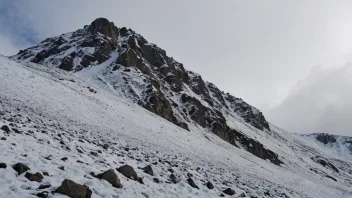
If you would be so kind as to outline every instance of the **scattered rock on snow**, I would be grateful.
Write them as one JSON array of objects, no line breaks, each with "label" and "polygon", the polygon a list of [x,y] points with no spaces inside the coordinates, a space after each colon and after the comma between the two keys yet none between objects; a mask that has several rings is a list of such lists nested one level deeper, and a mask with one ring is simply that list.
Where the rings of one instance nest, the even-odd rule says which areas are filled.
[{"label": "scattered rock on snow", "polygon": [[206,185],[208,189],[213,189],[215,187],[213,185],[209,180]]},{"label": "scattered rock on snow", "polygon": [[48,188],[52,187],[51,186],[51,184],[46,184],[48,185],[42,184],[37,188],[40,190]]},{"label": "scattered rock on snow", "polygon": [[14,165],[13,168],[18,174],[21,174],[31,169],[26,165],[21,163],[18,163]]},{"label": "scattered rock on snow", "polygon": [[222,192],[228,195],[234,195],[235,193],[235,191],[233,189],[229,188],[228,188]]},{"label": "scattered rock on snow", "polygon": [[66,195],[72,198],[91,198],[92,192],[89,188],[89,187],[82,185],[76,183],[70,180],[66,179],[65,179],[59,188],[57,188],[55,192]]},{"label": "scattered rock on snow", "polygon": [[152,176],[153,176],[153,170],[151,166],[149,165],[143,168],[144,172]]},{"label": "scattered rock on snow", "polygon": [[1,128],[1,130],[5,131],[7,133],[11,132],[10,131],[10,129],[7,125],[3,125]]},{"label": "scattered rock on snow", "polygon": [[138,179],[138,175],[137,174],[133,168],[133,167],[130,166],[126,164],[127,165],[124,165],[120,167],[117,169],[118,171],[119,172],[126,177],[130,179],[136,180]]},{"label": "scattered rock on snow", "polygon": [[4,168],[3,169],[7,168],[7,165],[4,163],[0,163],[0,168]]},{"label": "scattered rock on snow", "polygon": [[160,183],[159,179],[157,178],[153,178],[153,181],[156,183]]},{"label": "scattered rock on snow", "polygon": [[187,180],[187,181],[191,187],[199,189],[199,188],[195,183],[192,178],[189,177]]},{"label": "scattered rock on snow", "polygon": [[49,192],[47,191],[42,191],[44,192],[37,193],[36,196],[42,198],[48,198],[49,194]]},{"label": "scattered rock on snow", "polygon": [[1,137],[1,140],[6,140],[6,138],[5,137]]},{"label": "scattered rock on snow", "polygon": [[106,180],[107,181],[111,184],[113,185],[111,186],[118,188],[122,188],[123,186],[120,181],[117,175],[114,171],[115,170],[110,169],[110,170],[104,172],[97,175],[96,176],[97,178]]},{"label": "scattered rock on snow", "polygon": [[177,179],[175,175],[173,174],[172,173],[169,177],[172,183],[176,184],[177,183]]},{"label": "scattered rock on snow", "polygon": [[25,175],[26,178],[31,181],[42,182],[42,180],[45,178],[38,172],[34,174],[27,172]]}]

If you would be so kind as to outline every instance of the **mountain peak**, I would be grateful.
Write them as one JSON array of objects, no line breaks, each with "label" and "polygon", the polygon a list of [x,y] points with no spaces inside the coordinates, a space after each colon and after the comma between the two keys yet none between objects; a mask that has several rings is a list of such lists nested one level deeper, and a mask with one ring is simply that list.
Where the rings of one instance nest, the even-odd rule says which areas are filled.
[{"label": "mountain peak", "polygon": [[[256,133],[270,133],[270,126],[260,111],[240,99],[220,91],[215,85],[205,82],[199,74],[186,70],[183,65],[167,55],[166,51],[149,42],[140,35],[127,28],[118,28],[111,22],[104,18],[97,18],[88,27],[56,37],[47,39],[38,45],[22,51],[11,58],[21,61],[27,61],[41,64],[51,67],[57,67],[86,77],[100,84],[110,91],[135,103],[178,126],[190,131],[194,131],[200,128],[205,131],[212,132],[224,140],[236,146],[244,148],[260,158],[267,159],[278,166],[282,163],[277,154],[267,149],[251,135],[247,135],[243,131],[247,129],[256,131]],[[228,121],[234,118],[240,120],[236,125]]]},{"label": "mountain peak", "polygon": [[92,34],[96,33],[100,32],[99,33],[103,34],[103,35],[113,39],[116,42],[118,38],[119,34],[119,30],[118,29],[114,24],[114,23],[105,18],[98,18],[94,20],[88,28],[88,32]]}]

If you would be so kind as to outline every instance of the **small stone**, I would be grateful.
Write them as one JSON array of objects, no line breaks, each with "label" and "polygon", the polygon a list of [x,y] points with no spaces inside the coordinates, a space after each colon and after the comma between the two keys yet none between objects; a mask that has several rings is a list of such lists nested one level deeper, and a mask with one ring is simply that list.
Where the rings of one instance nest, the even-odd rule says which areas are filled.
[{"label": "small stone", "polygon": [[187,181],[191,187],[199,189],[199,188],[195,183],[192,178],[188,178]]},{"label": "small stone", "polygon": [[213,189],[215,187],[213,185],[209,180],[206,185],[208,188],[209,189]]},{"label": "small stone", "polygon": [[6,140],[6,138],[5,137],[1,137],[1,140]]},{"label": "small stone", "polygon": [[234,195],[235,193],[235,191],[233,189],[229,188],[228,188],[222,192],[228,195]]},{"label": "small stone", "polygon": [[37,188],[40,190],[48,188],[52,187],[51,186],[51,184],[46,184],[48,185],[42,184]]},{"label": "small stone", "polygon": [[156,183],[160,183],[159,179],[157,178],[153,178],[153,181]]},{"label": "small stone", "polygon": [[145,167],[141,170],[144,170],[144,172],[152,176],[153,176],[153,170],[151,166],[149,165]]},{"label": "small stone", "polygon": [[96,152],[92,151],[91,150],[90,154],[96,157],[98,157],[98,154]]},{"label": "small stone", "polygon": [[65,161],[69,159],[66,157],[64,157],[60,160]]},{"label": "small stone", "polygon": [[49,176],[49,173],[47,172],[43,172],[44,177],[45,176]]},{"label": "small stone", "polygon": [[104,144],[103,147],[103,149],[107,150],[109,147],[109,145],[108,144]]},{"label": "small stone", "polygon": [[172,173],[169,177],[172,183],[176,184],[177,183],[177,179],[175,175],[173,174]]},{"label": "small stone", "polygon": [[0,168],[4,169],[8,167],[7,166],[5,163],[0,163]]},{"label": "small stone", "polygon": [[50,193],[46,191],[42,191],[44,192],[37,193],[36,196],[42,198],[48,198],[49,194]]},{"label": "small stone", "polygon": [[59,166],[58,168],[64,171],[65,169],[65,167],[63,166]]}]

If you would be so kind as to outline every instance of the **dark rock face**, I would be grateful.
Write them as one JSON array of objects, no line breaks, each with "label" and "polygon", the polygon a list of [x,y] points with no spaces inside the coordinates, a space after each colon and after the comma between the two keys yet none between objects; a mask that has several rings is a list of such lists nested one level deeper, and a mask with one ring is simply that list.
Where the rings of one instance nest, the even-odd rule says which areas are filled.
[{"label": "dark rock face", "polygon": [[229,188],[228,188],[222,192],[224,193],[231,196],[231,195],[235,195],[235,191],[233,189]]},{"label": "dark rock face", "polygon": [[117,175],[114,171],[114,170],[111,169],[109,170],[97,175],[97,178],[106,180],[107,181],[111,184],[112,184],[113,187],[118,188],[122,188],[123,186],[120,181]]},{"label": "dark rock face", "polygon": [[318,134],[316,137],[317,140],[325,144],[328,144],[330,142],[334,143],[336,142],[336,138],[332,135],[326,134]]},{"label": "dark rock face", "polygon": [[310,158],[315,162],[318,163],[324,167],[325,167],[337,173],[339,173],[339,169],[331,162],[328,159],[318,156]]},{"label": "dark rock face", "polygon": [[25,176],[28,180],[33,181],[40,182],[38,183],[43,182],[41,181],[45,178],[38,172],[34,174],[27,172],[26,172]]},{"label": "dark rock face", "polygon": [[119,32],[118,28],[114,25],[114,23],[109,21],[105,18],[99,18],[95,20],[94,20],[89,27],[88,30],[89,33],[94,34],[99,32],[100,33],[107,37],[111,38],[112,42],[115,43],[116,43],[119,36]]},{"label": "dark rock face", "polygon": [[70,180],[66,179],[65,179],[59,188],[57,188],[55,192],[66,195],[73,198],[91,198],[92,192],[87,186],[84,186],[76,183]]},{"label": "dark rock face", "polygon": [[82,29],[56,37],[46,39],[37,46],[21,51],[11,58],[18,60],[29,60],[36,63],[59,67],[65,70],[75,72],[85,68],[93,67],[106,61],[112,57],[117,58],[108,63],[102,74],[108,80],[112,87],[132,102],[136,103],[151,112],[191,132],[192,127],[201,127],[212,132],[224,140],[236,146],[236,141],[253,154],[264,159],[269,159],[276,164],[281,163],[276,154],[266,149],[260,142],[250,139],[240,132],[227,126],[228,116],[234,115],[241,118],[247,125],[255,130],[270,131],[269,125],[262,113],[242,100],[220,90],[214,84],[204,81],[200,75],[194,72],[186,70],[183,65],[167,55],[166,51],[153,44],[149,43],[144,37],[127,28],[118,28],[111,22],[103,18],[98,18]]},{"label": "dark rock face", "polygon": [[21,163],[18,163],[14,165],[13,168],[18,174],[21,174],[31,169],[26,165]]},{"label": "dark rock face", "polygon": [[264,159],[268,159],[273,163],[277,165],[279,165],[283,163],[280,159],[279,161],[278,155],[275,153],[265,148],[264,147],[262,144],[257,141],[252,139],[237,131],[233,130],[234,135],[235,133],[235,138],[241,145],[245,146],[248,151],[256,156],[261,158]]}]

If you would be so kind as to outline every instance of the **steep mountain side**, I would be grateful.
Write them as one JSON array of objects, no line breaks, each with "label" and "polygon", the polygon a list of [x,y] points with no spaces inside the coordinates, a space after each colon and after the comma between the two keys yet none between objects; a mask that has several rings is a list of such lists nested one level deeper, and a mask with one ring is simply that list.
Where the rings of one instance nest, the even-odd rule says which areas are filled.
[{"label": "steep mountain side", "polygon": [[[270,124],[271,131],[262,131],[245,122],[240,116],[226,115],[229,126],[236,128],[269,147],[272,151],[282,156],[283,164],[276,166],[224,141],[216,135],[195,127],[191,133],[144,109],[127,99],[116,97],[116,93],[89,79],[83,79],[63,70],[31,63],[19,64],[0,55],[0,139],[0,189],[2,197],[34,197],[47,195],[54,198],[64,197],[57,190],[65,178],[90,188],[93,197],[257,197],[268,198],[291,197],[319,198],[341,197],[351,197],[352,177],[351,160],[327,151],[323,143],[286,132]],[[123,187],[117,188],[97,175],[112,168]],[[119,172],[120,166],[131,165],[140,179],[136,181]],[[16,163],[21,163],[20,167],[28,166],[29,170],[18,170]],[[328,159],[325,165],[317,155]],[[142,169],[149,165],[152,169],[153,175],[149,169]],[[83,76],[90,73],[79,73]],[[32,177],[39,174],[43,177]]]},{"label": "steep mountain side", "polygon": [[242,100],[219,90],[214,84],[204,81],[201,76],[191,71],[187,71],[182,64],[167,55],[164,50],[149,42],[140,35],[127,28],[118,28],[106,19],[100,18],[82,29],[56,37],[46,39],[38,45],[21,51],[11,58],[22,62],[38,63],[50,67],[57,67],[67,71],[74,72],[78,76],[86,78],[135,103],[173,123],[187,130],[194,131],[199,128],[203,130],[212,132],[231,144],[245,149],[258,157],[269,160],[278,166],[282,163],[279,156],[256,138],[242,131],[243,126],[239,127],[235,125],[229,126],[230,119],[236,118],[236,122],[243,122],[247,128],[253,129],[257,133],[270,133],[270,127],[262,113]]}]

